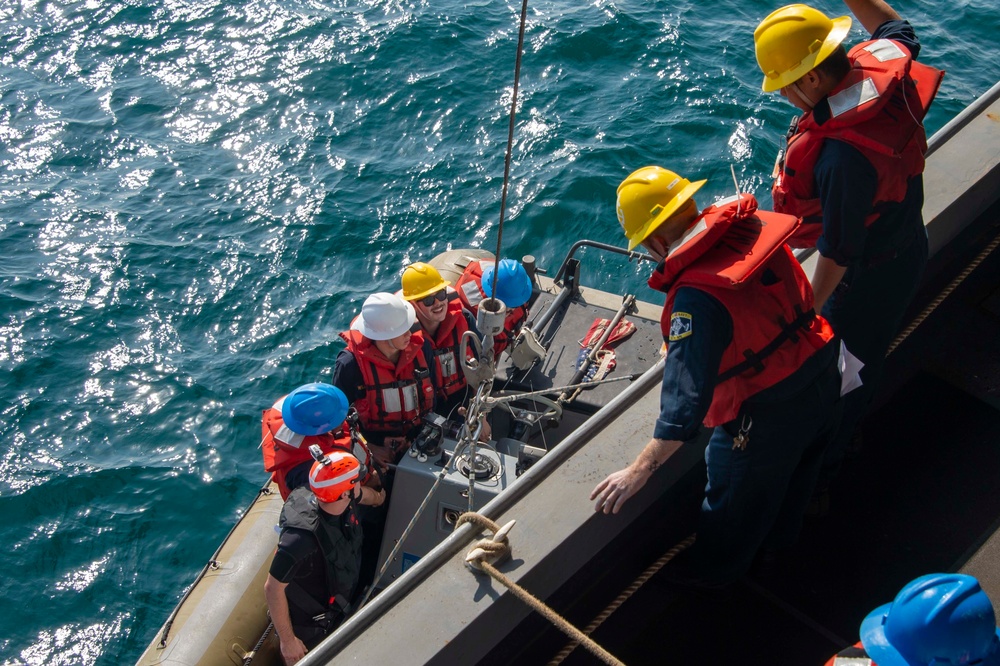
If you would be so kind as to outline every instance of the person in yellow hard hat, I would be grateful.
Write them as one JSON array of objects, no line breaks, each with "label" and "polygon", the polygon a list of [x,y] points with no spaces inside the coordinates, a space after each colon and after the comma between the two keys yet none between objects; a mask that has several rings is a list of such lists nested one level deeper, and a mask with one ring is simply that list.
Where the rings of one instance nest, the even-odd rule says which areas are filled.
[{"label": "person in yellow hard hat", "polygon": [[402,297],[413,306],[421,329],[431,348],[431,362],[435,384],[438,394],[438,411],[447,416],[453,416],[468,397],[467,383],[461,367],[460,344],[465,331],[471,330],[479,337],[474,316],[464,308],[456,292],[434,267],[427,263],[417,262],[406,267],[401,277]]},{"label": "person in yellow hard hat", "polygon": [[666,169],[652,165],[631,173],[617,189],[617,215],[631,249],[641,244],[660,262],[649,280],[650,287],[667,293],[660,326],[668,350],[661,389],[661,410],[649,442],[631,465],[606,477],[590,494],[597,512],[616,514],[683,442],[694,438],[702,424],[714,429],[706,453],[708,478],[695,545],[682,563],[672,564],[664,574],[670,582],[699,587],[724,587],[748,571],[760,547],[774,551],[794,541],[829,437],[837,425],[840,383],[834,334],[828,323],[813,311],[812,291],[804,274],[785,242],[800,224],[794,216],[758,211],[754,197],[744,194],[718,203],[700,212],[693,196],[706,181],[692,181]]},{"label": "person in yellow hard hat", "polygon": [[845,0],[846,5],[872,37],[848,51],[842,45],[853,23],[849,15],[831,19],[817,9],[798,3],[779,8],[764,18],[753,33],[763,92],[778,92],[803,113],[789,131],[787,145],[779,156],[772,192],[775,210],[803,217],[803,226],[790,244],[800,247],[815,246],[820,254],[811,280],[817,308],[828,318],[850,352],[863,361],[862,387],[847,395],[841,431],[829,450],[820,487],[827,486],[839,466],[853,433],[871,399],[888,347],[915,292],[929,253],[922,219],[924,154],[927,146],[922,120],[938,88],[942,73],[915,60],[921,48],[912,27],[882,0]]}]

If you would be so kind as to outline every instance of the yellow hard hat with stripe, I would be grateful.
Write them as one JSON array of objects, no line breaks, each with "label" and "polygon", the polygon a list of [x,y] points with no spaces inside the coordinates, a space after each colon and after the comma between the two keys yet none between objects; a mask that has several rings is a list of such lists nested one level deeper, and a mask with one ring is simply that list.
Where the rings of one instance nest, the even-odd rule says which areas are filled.
[{"label": "yellow hard hat with stripe", "polygon": [[762,86],[763,92],[772,92],[792,84],[825,60],[845,40],[853,21],[847,16],[831,19],[821,12],[803,4],[792,4],[781,8],[768,15],[757,27],[754,32],[756,58],[764,76]]},{"label": "yellow hard hat with stripe", "polygon": [[647,166],[634,171],[618,186],[616,211],[618,219],[629,242],[628,249],[632,250],[680,209],[707,180],[692,182],[666,169],[656,166]]}]

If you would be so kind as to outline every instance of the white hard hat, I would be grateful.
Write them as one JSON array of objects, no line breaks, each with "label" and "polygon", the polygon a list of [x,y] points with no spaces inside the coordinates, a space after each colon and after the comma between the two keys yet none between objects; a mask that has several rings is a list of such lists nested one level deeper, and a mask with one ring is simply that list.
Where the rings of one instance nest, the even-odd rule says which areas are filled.
[{"label": "white hard hat", "polygon": [[416,314],[413,306],[400,296],[384,292],[371,294],[365,301],[361,309],[361,313],[352,324],[351,328],[372,340],[388,340],[398,337],[410,329],[416,321]]}]

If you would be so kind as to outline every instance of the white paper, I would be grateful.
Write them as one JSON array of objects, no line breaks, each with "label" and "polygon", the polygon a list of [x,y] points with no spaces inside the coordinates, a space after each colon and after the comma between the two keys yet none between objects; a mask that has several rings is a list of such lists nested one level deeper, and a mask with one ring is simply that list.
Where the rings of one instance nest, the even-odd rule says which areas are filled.
[{"label": "white paper", "polygon": [[859,373],[865,364],[852,354],[841,340],[838,364],[842,377],[840,397],[863,385]]}]

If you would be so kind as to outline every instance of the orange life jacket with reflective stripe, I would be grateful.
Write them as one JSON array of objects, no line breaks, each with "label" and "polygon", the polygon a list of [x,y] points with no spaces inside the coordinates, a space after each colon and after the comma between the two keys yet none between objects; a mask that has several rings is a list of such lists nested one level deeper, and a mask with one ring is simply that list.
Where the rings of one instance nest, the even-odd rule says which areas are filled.
[{"label": "orange life jacket with reflective stripe", "polygon": [[677,289],[689,285],[714,296],[728,310],[733,322],[733,337],[722,358],[711,404],[704,420],[704,426],[713,427],[733,420],[746,399],[790,376],[811,356],[834,338],[829,322],[814,313],[812,289],[803,271],[785,243],[800,222],[795,217],[769,212],[757,212],[757,202],[749,194],[708,207],[677,243],[672,245],[668,255],[649,280],[650,287],[668,293],[661,319],[661,329],[666,343],[685,337],[683,327],[671,332],[673,305]]},{"label": "orange life jacket with reflective stripe", "polygon": [[853,646],[843,650],[829,659],[824,666],[878,666],[868,655],[860,641]]},{"label": "orange life jacket with reflective stripe", "polygon": [[[333,431],[313,436],[306,436],[295,433],[285,426],[281,413],[284,396],[269,409],[262,411],[262,448],[265,471],[270,472],[280,491],[282,499],[287,499],[289,492],[286,482],[286,475],[293,468],[312,459],[308,447],[313,444],[318,444],[323,452],[328,454],[336,450],[352,452],[352,441],[345,423]],[[365,462],[363,455],[360,460]]]},{"label": "orange life jacket with reflective stripe", "polygon": [[429,338],[432,350],[435,379],[438,395],[445,399],[467,388],[465,376],[459,364],[461,338],[469,327],[464,315],[462,302],[454,290],[449,290],[449,298],[447,316],[441,323],[433,336],[429,336],[426,331],[422,332]]},{"label": "orange life jacket with reflective stripe", "polygon": [[395,364],[388,360],[377,348],[374,343],[357,331],[349,330],[340,334],[347,343],[347,349],[354,355],[362,376],[365,396],[353,403],[359,417],[362,431],[383,433],[389,436],[406,436],[409,431],[420,425],[422,416],[433,409],[434,388],[430,378],[430,368],[423,352],[423,335],[419,332],[413,334],[408,345]]},{"label": "orange life jacket with reflective stripe", "polygon": [[822,232],[822,207],[816,187],[813,170],[825,140],[834,139],[847,143],[861,152],[872,164],[879,176],[871,214],[864,220],[867,226],[879,217],[881,204],[902,201],[906,195],[908,179],[923,172],[927,143],[922,121],[939,88],[944,72],[913,60],[908,49],[901,43],[886,38],[858,44],[848,54],[853,68],[840,84],[830,92],[821,104],[829,108],[829,117],[821,124],[816,121],[817,108],[803,114],[789,136],[786,151],[771,192],[776,211],[804,218],[802,226],[788,243],[794,247],[812,247]]}]

